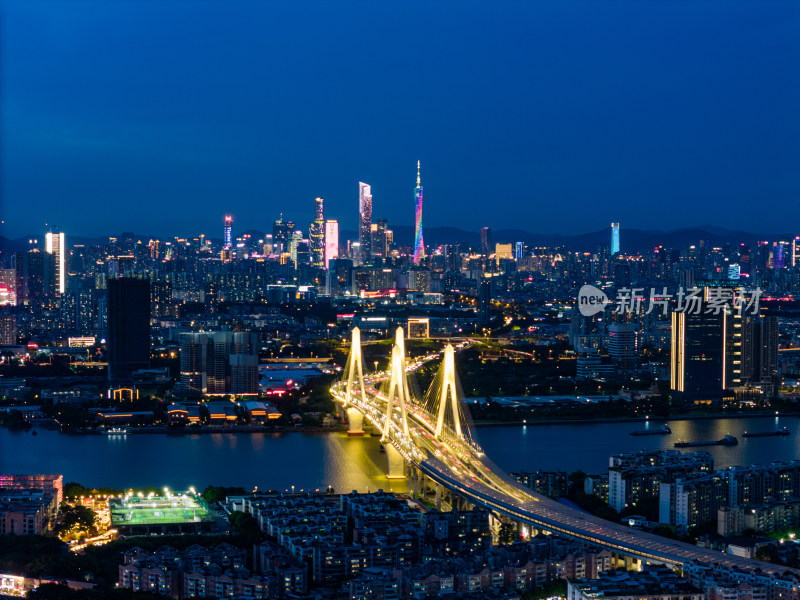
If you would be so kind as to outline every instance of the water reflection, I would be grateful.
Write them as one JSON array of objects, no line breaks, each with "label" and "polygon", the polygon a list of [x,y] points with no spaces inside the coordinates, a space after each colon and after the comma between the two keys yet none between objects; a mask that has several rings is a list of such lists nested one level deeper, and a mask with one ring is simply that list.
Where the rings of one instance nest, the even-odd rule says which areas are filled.
[{"label": "water reflection", "polygon": [[[379,489],[407,492],[407,481],[385,478],[386,460],[377,436],[349,437],[343,433],[311,434],[203,434],[169,435],[130,434],[126,436],[66,435],[40,429],[37,436],[0,429],[0,473],[63,473],[66,481],[78,481],[90,486],[134,487],[152,485],[174,489],[201,488],[210,484],[265,489],[313,489],[333,486],[336,491]],[[739,438],[739,446],[728,447],[688,448],[684,451],[707,450],[714,456],[716,467],[786,460],[800,459],[800,419],[794,417],[676,421],[659,420],[646,425],[653,428],[668,422],[673,435],[631,436],[630,432],[645,427],[643,423],[602,423],[563,425],[536,425],[531,423],[513,427],[481,427],[478,431],[480,443],[490,457],[506,471],[546,469],[583,470],[594,474],[607,470],[609,454],[647,449],[671,449],[676,441],[717,440],[729,433]],[[783,437],[742,438],[744,431],[771,431],[787,425],[792,435]]]}]

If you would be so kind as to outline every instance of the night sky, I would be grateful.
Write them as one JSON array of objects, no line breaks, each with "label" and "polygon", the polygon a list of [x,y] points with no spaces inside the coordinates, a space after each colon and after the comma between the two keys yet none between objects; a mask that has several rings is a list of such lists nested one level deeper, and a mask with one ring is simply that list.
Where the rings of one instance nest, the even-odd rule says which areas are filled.
[{"label": "night sky", "polygon": [[46,222],[74,235],[118,234],[127,229],[146,235],[221,235],[223,213],[235,214],[237,229],[269,229],[281,210],[306,233],[316,195],[326,198],[326,218],[338,218],[343,228],[355,230],[359,179],[373,185],[374,215],[396,225],[412,225],[416,160],[422,160],[426,226],[520,228],[535,232],[578,233],[606,228],[611,220],[642,229],[668,229],[705,224],[757,232],[800,232],[800,1],[704,2],[697,0],[450,2],[95,1],[2,0],[2,235],[12,238],[44,231]]}]

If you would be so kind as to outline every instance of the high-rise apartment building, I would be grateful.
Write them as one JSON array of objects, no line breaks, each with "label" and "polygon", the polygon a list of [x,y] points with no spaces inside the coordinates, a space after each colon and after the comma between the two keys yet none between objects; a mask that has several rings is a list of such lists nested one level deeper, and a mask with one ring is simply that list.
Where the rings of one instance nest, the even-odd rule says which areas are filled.
[{"label": "high-rise apartment building", "polygon": [[62,232],[46,232],[46,252],[54,256],[55,262],[55,291],[59,294],[64,294],[66,290],[66,251],[65,234]]},{"label": "high-rise apartment building", "polygon": [[610,252],[612,256],[617,255],[620,251],[620,241],[619,239],[620,227],[619,223],[611,223],[611,237]]},{"label": "high-rise apartment building", "polygon": [[8,305],[15,306],[17,303],[17,299],[16,284],[17,278],[15,269],[0,269],[0,305]]},{"label": "high-rise apartment building", "polygon": [[423,188],[421,185],[420,161],[418,161],[417,169],[418,167],[416,186],[414,191],[415,203],[415,228],[414,249],[413,260],[414,264],[418,264],[425,256],[422,221],[423,197]]},{"label": "high-rise apartment building", "polygon": [[323,199],[318,196],[315,200],[315,207],[314,220],[310,223],[309,232],[309,247],[311,258],[311,265],[316,268],[325,268],[326,264],[325,259],[325,226],[323,206]]},{"label": "high-rise apartment building", "polygon": [[150,279],[124,278],[110,278],[107,282],[108,338],[107,348],[108,358],[108,375],[111,382],[125,382],[131,380],[133,371],[150,367]]},{"label": "high-rise apartment building", "polygon": [[218,331],[218,332],[185,333],[180,335],[181,355],[180,379],[176,391],[185,394],[227,394],[246,395],[258,393],[258,334],[249,332]]},{"label": "high-rise apartment building", "polygon": [[337,220],[327,220],[325,223],[325,231],[324,242],[325,246],[324,267],[326,269],[330,268],[330,261],[339,257],[339,225]]},{"label": "high-rise apartment building", "polygon": [[372,201],[371,186],[359,181],[359,259],[362,264],[370,260],[373,256],[372,241],[371,239],[372,235],[371,227],[372,223]]}]

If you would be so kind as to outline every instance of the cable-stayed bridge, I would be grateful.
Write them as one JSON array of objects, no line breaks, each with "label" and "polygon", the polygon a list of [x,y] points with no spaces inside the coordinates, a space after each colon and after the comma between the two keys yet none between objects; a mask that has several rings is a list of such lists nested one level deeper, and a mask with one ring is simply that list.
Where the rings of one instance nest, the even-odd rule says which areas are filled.
[{"label": "cable-stayed bridge", "polygon": [[[455,348],[449,343],[442,352],[410,360],[405,355],[403,329],[398,328],[392,349],[390,367],[387,371],[365,372],[359,328],[354,328],[349,356],[342,379],[331,387],[331,392],[348,418],[350,435],[363,435],[365,423],[379,433],[387,454],[389,478],[409,478],[412,495],[419,498],[432,494],[438,509],[447,495],[452,505],[458,507],[477,506],[486,508],[497,517],[506,517],[531,529],[531,533],[542,531],[557,534],[609,549],[629,567],[639,567],[643,563],[660,563],[680,567],[686,563],[695,562],[761,572],[778,577],[800,578],[800,571],[671,540],[596,517],[535,493],[519,484],[491,461],[480,446],[455,369]],[[437,374],[426,392],[419,392],[412,374],[422,366],[441,357],[442,361]]]}]

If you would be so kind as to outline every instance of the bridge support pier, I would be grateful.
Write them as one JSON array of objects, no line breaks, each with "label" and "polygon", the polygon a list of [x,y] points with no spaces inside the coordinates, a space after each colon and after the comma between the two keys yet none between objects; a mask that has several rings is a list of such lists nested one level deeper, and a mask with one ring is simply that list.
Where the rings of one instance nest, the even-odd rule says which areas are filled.
[{"label": "bridge support pier", "polygon": [[410,475],[411,481],[410,490],[412,499],[416,500],[420,499],[421,483],[421,479],[423,476],[416,468],[410,467]]},{"label": "bridge support pier", "polygon": [[346,410],[349,425],[348,430],[348,436],[364,436],[363,425],[363,414],[356,409],[349,406]]},{"label": "bridge support pier", "polygon": [[388,469],[387,478],[392,479],[402,479],[406,477],[405,472],[405,461],[403,457],[394,447],[391,443],[385,443],[385,450],[388,462]]},{"label": "bridge support pier", "polygon": [[437,511],[442,511],[442,487],[438,483],[434,483],[435,489],[435,507]]}]

